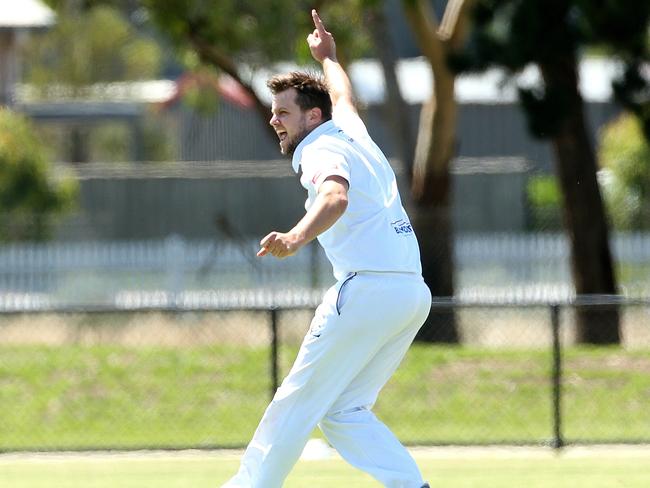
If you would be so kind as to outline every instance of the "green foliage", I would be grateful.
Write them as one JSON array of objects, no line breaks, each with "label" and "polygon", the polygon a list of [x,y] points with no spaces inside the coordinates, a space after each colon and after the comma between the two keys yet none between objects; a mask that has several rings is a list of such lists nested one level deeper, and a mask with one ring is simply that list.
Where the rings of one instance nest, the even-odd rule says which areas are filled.
[{"label": "green foliage", "polygon": [[536,230],[559,230],[562,226],[561,213],[562,195],[556,178],[551,175],[544,175],[540,174],[531,177],[528,181],[526,190],[530,219],[530,228]]},{"label": "green foliage", "polygon": [[474,43],[468,53],[474,64],[496,63],[517,70],[532,62],[552,61],[558,53],[585,47],[597,47],[626,61],[638,60],[647,55],[649,47],[647,33],[650,16],[650,4],[644,0],[594,2],[590,0],[569,0],[559,1],[537,0],[477,0],[474,16],[476,30],[473,34]]},{"label": "green foliage", "polygon": [[192,66],[192,75],[184,83],[182,102],[198,114],[208,117],[213,114],[218,108],[220,99],[219,94],[219,80],[218,71],[212,66],[203,65],[195,59],[195,56],[187,55],[188,61]]},{"label": "green foliage", "polygon": [[[200,0],[143,0],[151,19],[158,28],[171,39],[181,52],[194,51],[206,46],[217,52],[222,63],[218,65],[204,57],[203,61],[223,69],[226,65],[235,66],[239,63],[245,63],[249,68],[268,67],[274,62],[297,60],[304,62],[311,60],[305,40],[307,35],[314,29],[310,14],[313,3],[302,0],[277,0],[265,2],[254,0],[231,0],[216,2],[207,2]],[[339,45],[348,57],[355,57],[366,50],[369,44],[363,28],[360,0],[346,0],[341,2],[325,2],[322,7],[322,13],[328,25],[335,31]]]},{"label": "green foliage", "polygon": [[51,84],[62,84],[77,90],[92,83],[124,80],[145,79],[157,76],[161,62],[161,49],[153,40],[143,36],[124,18],[120,12],[109,6],[97,5],[86,11],[68,12],[64,9],[59,11],[56,25],[40,36],[36,36],[26,49],[29,61],[26,72],[26,81],[44,88]]},{"label": "green foliage", "polygon": [[535,206],[549,208],[561,206],[561,194],[555,177],[548,175],[537,175],[530,178],[527,189],[530,203]]},{"label": "green foliage", "polygon": [[[131,9],[133,2],[125,1],[88,1],[48,0],[49,5],[57,12],[57,22],[51,29],[31,38],[25,49],[26,68],[25,81],[35,87],[40,97],[58,100],[69,99],[101,98],[104,94],[93,84],[137,80],[146,80],[160,75],[163,53],[159,42],[148,35],[141,25],[131,22],[134,13]],[[124,161],[132,158],[132,127],[123,122],[102,121],[90,126],[72,128],[68,125],[44,127],[40,130],[51,145],[51,151],[60,160],[79,160]],[[174,151],[169,150],[169,139],[151,130],[143,130],[141,143],[145,146],[140,153],[145,160],[159,160],[165,153],[170,160]],[[145,119],[142,126],[151,127],[151,123]],[[72,151],[72,147],[80,148],[79,152]],[[61,137],[53,137],[57,131]],[[159,146],[161,140],[167,142]]]},{"label": "green foliage", "polygon": [[51,177],[49,165],[45,158],[43,148],[26,118],[7,109],[0,109],[0,240],[7,241],[30,239],[42,239],[46,237],[53,217],[69,209],[75,200],[77,190],[76,181],[71,178],[55,179]]},{"label": "green foliage", "polygon": [[[257,69],[273,69],[274,62],[295,61],[302,64],[313,62],[305,40],[313,28],[310,11],[314,5],[304,0],[275,0],[271,1],[241,0],[207,1],[199,0],[84,0],[71,2],[67,0],[47,0],[59,15],[56,27],[31,46],[28,57],[37,61],[28,74],[27,80],[45,89],[51,83],[63,83],[73,88],[72,96],[81,96],[89,83],[101,81],[148,78],[158,73],[161,57],[160,46],[141,33],[152,29],[173,44],[178,59],[197,81],[184,92],[184,102],[202,114],[213,113],[218,107],[218,93],[214,88],[218,75],[225,72],[244,85],[250,85]],[[363,28],[361,0],[345,0],[338,2],[324,2],[321,12],[335,33],[345,61],[367,51],[370,44]],[[127,142],[114,140],[116,151],[108,159],[117,160]],[[144,151],[150,154],[157,141],[146,139]],[[119,130],[101,134],[105,140],[116,137]],[[155,154],[146,159],[158,159],[159,155]],[[153,133],[145,131],[148,139]]]},{"label": "green foliage", "polygon": [[605,193],[610,209],[614,225],[618,228],[628,230],[650,230],[650,144],[644,137],[641,124],[637,118],[629,114],[623,114],[604,128],[600,136],[599,155],[599,162],[610,177],[606,178]]},{"label": "green foliage", "polygon": [[[650,56],[650,44],[648,40],[648,29],[650,22],[650,2],[643,0],[593,2],[589,0],[550,1],[546,0],[477,0],[474,16],[475,25],[468,49],[461,55],[454,58],[453,63],[456,70],[482,70],[493,65],[500,65],[515,73],[531,63],[550,67],[574,58],[585,49],[595,47],[619,59],[624,65],[623,75],[613,84],[617,99],[641,119],[646,137],[650,139],[650,102],[647,97],[650,81],[641,68]],[[568,112],[561,87],[546,87],[541,85],[521,91],[523,105],[529,118],[532,133],[540,137],[550,137]]]},{"label": "green foliage", "polygon": [[[133,138],[134,127],[123,123],[109,121],[104,123],[93,125],[93,130],[86,135],[86,140],[92,159],[106,163],[115,162],[125,162],[133,160]],[[174,139],[171,135],[174,129],[168,125],[169,120],[163,116],[157,115],[153,109],[146,112],[138,122],[138,130],[141,135],[140,159],[144,162],[151,162],[172,161],[174,157]]]},{"label": "green foliage", "polygon": [[287,0],[281,0],[272,2],[242,1],[229,0],[218,2],[207,2],[199,0],[143,0],[152,19],[166,35],[168,35],[181,50],[194,47],[198,44],[206,44],[216,49],[233,60],[244,61],[253,64],[265,64],[269,61],[277,60],[280,53],[286,53],[291,44],[286,41],[297,35],[294,19],[300,3]]},{"label": "green foliage", "polygon": [[153,162],[170,161],[175,157],[175,142],[174,137],[170,135],[175,133],[175,127],[172,127],[171,121],[162,117],[158,116],[151,110],[144,118],[142,122],[143,142],[143,156],[145,161]]},{"label": "green foliage", "polygon": [[88,148],[88,152],[92,155],[92,159],[104,162],[110,162],[127,161],[131,159],[131,155],[130,132],[134,129],[126,124],[115,122],[105,122],[107,123],[94,124],[92,132],[84,135]]},{"label": "green foliage", "polygon": [[[366,17],[372,9],[383,8],[383,0],[344,0],[338,1],[325,2],[321,13],[328,29],[335,33],[338,55],[342,63],[362,57],[367,57],[374,55],[373,51],[376,47],[372,41],[368,29],[368,22]],[[298,45],[297,52],[303,54],[297,60],[304,63],[313,62],[305,39],[306,33],[297,39]],[[308,23],[305,32],[309,33],[313,28],[309,8],[299,13],[301,17],[307,17]]]}]

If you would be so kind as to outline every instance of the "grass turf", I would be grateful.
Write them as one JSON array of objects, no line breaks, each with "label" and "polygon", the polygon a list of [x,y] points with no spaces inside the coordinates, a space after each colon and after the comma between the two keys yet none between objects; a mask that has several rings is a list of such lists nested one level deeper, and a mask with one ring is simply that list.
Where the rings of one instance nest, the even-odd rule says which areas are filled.
[{"label": "grass turf", "polygon": [[[595,454],[555,456],[548,452],[528,454],[513,450],[511,455],[491,456],[488,450],[479,455],[464,455],[461,449],[453,454],[440,457],[416,454],[416,458],[425,476],[433,487],[458,488],[519,488],[523,486],[530,488],[643,488],[650,486],[650,454],[647,450],[621,455],[615,452],[601,451]],[[0,457],[0,485],[15,488],[42,488],[54,486],[58,488],[185,488],[218,487],[236,471],[237,461],[231,456],[201,454],[192,456],[150,455],[70,457],[42,457],[38,458]],[[379,487],[378,483],[367,475],[355,470],[338,459],[299,462],[285,483],[285,488],[330,488],[341,487],[364,488]]]},{"label": "grass turf", "polygon": [[[68,345],[57,347],[35,346],[0,346],[0,450],[23,449],[75,449],[106,448],[239,446],[247,444],[270,397],[268,349],[242,346],[145,347]],[[408,444],[447,443],[545,442],[552,436],[552,419],[549,353],[538,349],[508,350],[415,345],[380,397],[375,411]],[[567,438],[602,442],[650,440],[650,351],[628,351],[618,348],[573,348],[565,351],[563,397],[564,431]],[[296,349],[282,347],[282,358],[292,358]],[[285,360],[282,371],[289,367]]]}]

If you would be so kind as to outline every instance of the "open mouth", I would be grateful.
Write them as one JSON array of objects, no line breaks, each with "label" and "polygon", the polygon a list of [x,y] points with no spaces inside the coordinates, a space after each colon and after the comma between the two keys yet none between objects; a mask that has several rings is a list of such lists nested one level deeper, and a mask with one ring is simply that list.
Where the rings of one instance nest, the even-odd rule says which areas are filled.
[{"label": "open mouth", "polygon": [[278,131],[277,133],[278,137],[281,142],[285,140],[286,139],[288,135],[286,131]]}]

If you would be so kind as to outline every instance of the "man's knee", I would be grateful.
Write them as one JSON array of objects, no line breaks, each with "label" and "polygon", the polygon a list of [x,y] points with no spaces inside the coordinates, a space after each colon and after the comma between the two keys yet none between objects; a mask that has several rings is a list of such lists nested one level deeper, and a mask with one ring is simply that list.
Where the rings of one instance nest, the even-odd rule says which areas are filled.
[{"label": "man's knee", "polygon": [[362,422],[362,419],[372,415],[367,406],[361,406],[348,409],[328,412],[319,424],[320,429],[324,431],[331,430],[346,426],[346,424],[358,423]]}]

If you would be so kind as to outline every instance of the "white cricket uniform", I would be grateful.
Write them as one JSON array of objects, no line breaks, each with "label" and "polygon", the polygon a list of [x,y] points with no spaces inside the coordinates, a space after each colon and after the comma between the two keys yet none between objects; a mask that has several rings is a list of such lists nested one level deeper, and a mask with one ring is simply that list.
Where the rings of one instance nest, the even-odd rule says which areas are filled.
[{"label": "white cricket uniform", "polygon": [[371,411],[379,392],[398,366],[430,310],[432,295],[422,279],[418,244],[410,223],[401,203],[394,174],[386,158],[370,137],[362,121],[355,112],[349,110],[316,127],[297,147],[292,161],[295,172],[302,168],[301,184],[308,190],[307,209],[312,205],[324,180],[333,174],[345,178],[349,184],[347,209],[334,225],[317,238],[332,264],[337,283],[326,292],[322,303],[318,308],[292,368],[275,394],[242,458],[239,471],[223,488],[279,488],[299,457],[313,428],[318,425],[332,446],[352,465],[369,473],[388,488],[420,488],[424,482],[415,461],[392,433]]}]

